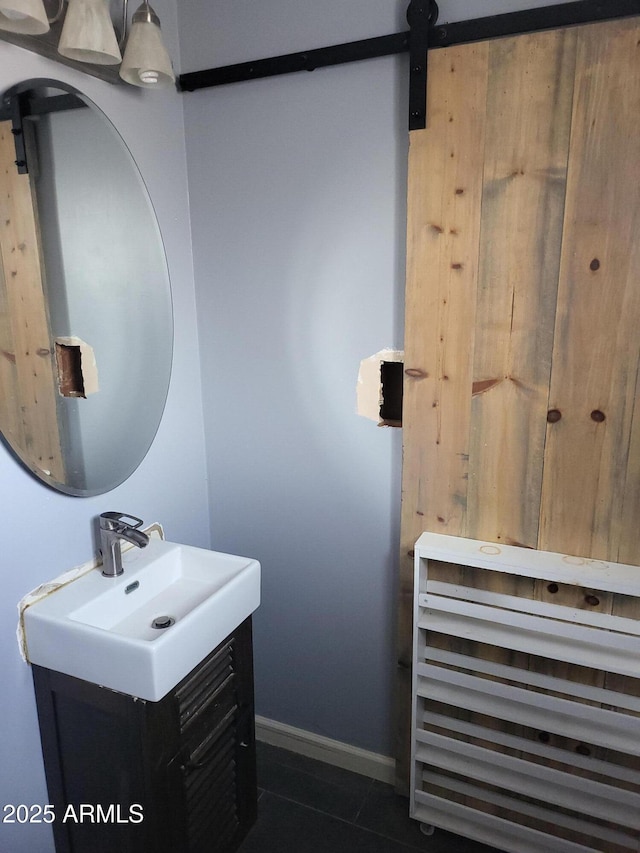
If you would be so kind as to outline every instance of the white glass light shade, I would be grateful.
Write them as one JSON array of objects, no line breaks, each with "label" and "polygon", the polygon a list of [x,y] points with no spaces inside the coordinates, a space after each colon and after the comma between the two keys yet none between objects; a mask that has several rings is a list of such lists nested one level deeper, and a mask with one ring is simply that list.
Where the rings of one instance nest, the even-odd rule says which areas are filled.
[{"label": "white glass light shade", "polygon": [[60,54],[70,59],[102,65],[118,64],[121,60],[121,55],[114,29],[105,0],[70,0],[62,31],[58,48]]},{"label": "white glass light shade", "polygon": [[34,35],[40,35],[45,33],[50,29],[46,11],[42,0],[0,0],[0,29],[11,32]]},{"label": "white glass light shade", "polygon": [[123,60],[119,73],[122,79],[133,85],[145,88],[167,88],[174,84],[175,78],[169,55],[163,40],[158,17],[147,3],[143,3],[133,16],[131,30],[128,38]]}]

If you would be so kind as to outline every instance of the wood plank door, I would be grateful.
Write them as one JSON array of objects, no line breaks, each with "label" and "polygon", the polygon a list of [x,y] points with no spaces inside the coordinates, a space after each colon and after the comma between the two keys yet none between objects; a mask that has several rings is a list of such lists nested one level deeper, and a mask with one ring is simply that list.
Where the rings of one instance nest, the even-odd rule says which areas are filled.
[{"label": "wood plank door", "polygon": [[[640,409],[638,405],[640,346],[640,18],[631,18],[430,51],[429,55],[427,128],[410,134],[406,305],[403,480],[398,655],[398,789],[406,792],[408,780],[413,573],[413,544],[424,530],[640,565]],[[575,601],[575,590],[554,590],[577,607],[593,607],[640,618],[625,602],[603,597]],[[522,593],[542,597],[551,593],[543,586]]]},{"label": "wood plank door", "polygon": [[10,121],[0,123],[0,431],[27,467],[59,483],[66,482],[57,413],[58,385],[54,357],[54,344],[50,330],[35,191],[29,174],[18,174],[15,161],[16,155]]}]

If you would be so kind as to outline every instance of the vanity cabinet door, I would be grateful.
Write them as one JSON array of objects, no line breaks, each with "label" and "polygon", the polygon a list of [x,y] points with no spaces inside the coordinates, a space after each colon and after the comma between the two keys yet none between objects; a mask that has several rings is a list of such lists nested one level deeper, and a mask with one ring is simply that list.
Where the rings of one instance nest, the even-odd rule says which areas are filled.
[{"label": "vanity cabinet door", "polygon": [[236,848],[256,818],[256,787],[251,628],[248,620],[177,687],[176,696],[181,732],[181,749],[173,764],[178,765],[181,776],[185,847],[190,853],[226,853]]},{"label": "vanity cabinet door", "polygon": [[230,853],[239,845],[255,819],[257,809],[251,623],[250,617],[160,702],[148,702],[36,666],[33,673],[49,797],[57,815],[53,827],[57,853],[195,853]]},{"label": "vanity cabinet door", "polygon": [[[167,829],[155,816],[163,811],[155,806],[162,800],[161,786],[153,785],[157,771],[144,738],[150,729],[171,734],[171,705],[157,702],[154,717],[149,727],[145,704],[125,695],[34,665],[33,674],[49,799],[55,810],[55,820],[52,825],[57,853],[136,853],[145,849],[169,852],[170,848],[163,846],[162,838]],[[163,756],[152,756],[161,762]]]}]

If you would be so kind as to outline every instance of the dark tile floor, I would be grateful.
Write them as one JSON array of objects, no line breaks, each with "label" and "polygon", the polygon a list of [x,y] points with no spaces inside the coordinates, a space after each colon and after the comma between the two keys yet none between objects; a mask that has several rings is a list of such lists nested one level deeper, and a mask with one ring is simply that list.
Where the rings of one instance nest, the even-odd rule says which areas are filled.
[{"label": "dark tile floor", "polygon": [[391,785],[258,742],[258,782],[259,788],[258,819],[240,849],[239,853],[414,853],[419,850],[428,853],[498,853],[492,848],[437,829],[431,837],[422,834],[417,823],[408,818],[408,800],[395,794]]}]

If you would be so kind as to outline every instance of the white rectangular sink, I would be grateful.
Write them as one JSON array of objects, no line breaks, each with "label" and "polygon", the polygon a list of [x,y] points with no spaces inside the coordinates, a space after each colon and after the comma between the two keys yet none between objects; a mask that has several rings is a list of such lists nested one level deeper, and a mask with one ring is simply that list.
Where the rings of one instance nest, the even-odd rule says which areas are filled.
[{"label": "white rectangular sink", "polygon": [[29,658],[32,663],[151,701],[158,701],[186,676],[191,670],[257,608],[260,602],[260,564],[255,560],[152,538],[145,549],[132,548],[121,555],[124,573],[116,578],[105,578],[98,567],[27,608],[24,613],[24,627]]}]

